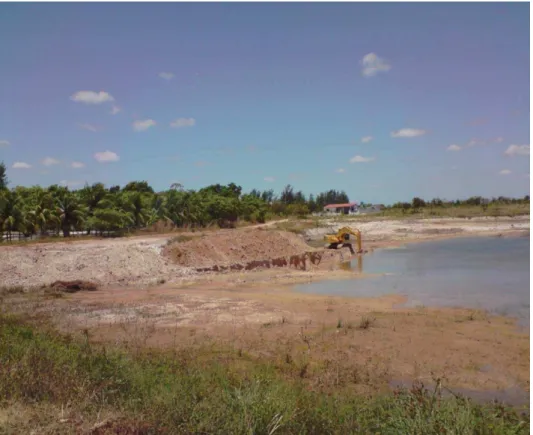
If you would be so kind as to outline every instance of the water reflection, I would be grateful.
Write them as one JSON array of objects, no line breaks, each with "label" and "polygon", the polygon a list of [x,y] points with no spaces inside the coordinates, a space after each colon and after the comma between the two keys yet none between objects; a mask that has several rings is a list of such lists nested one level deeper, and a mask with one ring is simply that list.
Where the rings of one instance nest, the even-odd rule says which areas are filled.
[{"label": "water reflection", "polygon": [[361,255],[357,255],[355,259],[353,259],[350,261],[341,263],[340,265],[340,269],[342,270],[349,271],[357,271],[358,273],[362,273],[363,269],[363,256]]},{"label": "water reflection", "polygon": [[379,249],[370,254],[354,257],[351,261],[341,265],[342,269],[373,275],[368,278],[336,281],[331,280],[296,286],[296,290],[303,292],[346,296],[369,297],[394,293],[406,296],[408,300],[407,306],[417,305],[434,306],[460,306],[478,309],[485,309],[498,314],[518,317],[524,326],[529,325],[529,283],[530,279],[529,266],[529,238],[487,238],[464,238],[407,245],[399,249]]}]

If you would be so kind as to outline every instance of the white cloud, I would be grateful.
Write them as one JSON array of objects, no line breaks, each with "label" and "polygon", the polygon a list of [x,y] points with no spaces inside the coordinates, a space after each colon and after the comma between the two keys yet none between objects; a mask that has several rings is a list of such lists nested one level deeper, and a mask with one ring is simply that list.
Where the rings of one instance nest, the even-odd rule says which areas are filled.
[{"label": "white cloud", "polygon": [[530,153],[530,145],[515,145],[513,144],[508,147],[504,154],[509,156],[522,155],[529,155]]},{"label": "white cloud", "polygon": [[90,124],[85,123],[83,124],[78,124],[78,126],[82,129],[84,129],[93,132],[97,132],[98,130],[98,128],[97,127]]},{"label": "white cloud", "polygon": [[368,143],[372,141],[373,139],[373,137],[371,136],[364,136],[366,137],[362,137],[361,140],[362,143]]},{"label": "white cloud", "polygon": [[160,74],[159,72],[159,77],[162,78],[166,80],[170,80],[175,77],[173,73],[167,72],[161,72]]},{"label": "white cloud", "polygon": [[199,168],[207,166],[210,163],[206,161],[201,160],[203,161],[198,161],[194,163],[196,167],[200,167]]},{"label": "white cloud", "polygon": [[362,66],[363,66],[362,73],[364,76],[369,77],[373,76],[381,72],[385,72],[391,70],[391,65],[387,61],[382,58],[378,57],[375,53],[369,53],[364,56],[361,62]]},{"label": "white cloud", "polygon": [[460,151],[461,149],[461,147],[459,145],[453,144],[451,145],[447,148],[447,151]]},{"label": "white cloud", "polygon": [[172,122],[171,122],[170,126],[174,128],[193,127],[196,123],[195,119],[193,118],[179,118]]},{"label": "white cloud", "polygon": [[5,146],[9,146],[10,144],[11,143],[7,140],[0,140],[0,147]]},{"label": "white cloud", "polygon": [[73,101],[80,102],[86,104],[101,104],[107,102],[111,102],[115,100],[109,93],[102,91],[98,92],[90,91],[78,91],[69,98]]},{"label": "white cloud", "polygon": [[71,163],[71,167],[74,168],[81,168],[85,167],[85,164],[82,162],[75,161]]},{"label": "white cloud", "polygon": [[504,169],[500,171],[499,174],[502,175],[507,175],[511,174],[511,171],[507,169]]},{"label": "white cloud", "polygon": [[335,171],[338,173],[344,173],[345,171],[345,169],[344,168],[340,168]]},{"label": "white cloud", "polygon": [[350,159],[350,163],[365,163],[370,162],[375,160],[375,158],[373,157],[365,157],[358,155],[356,155]]},{"label": "white cloud", "polygon": [[275,178],[274,177],[266,176],[268,177],[264,177],[264,181],[269,182],[274,182],[275,180]]},{"label": "white cloud", "polygon": [[426,131],[421,129],[405,128],[391,132],[391,137],[397,138],[402,137],[402,138],[409,137],[416,137],[421,136],[426,134]]},{"label": "white cloud", "polygon": [[12,166],[13,169],[28,169],[32,167],[31,165],[25,162],[15,162]]},{"label": "white cloud", "polygon": [[472,139],[467,143],[467,147],[470,147],[478,145],[484,145],[486,141],[477,139]]},{"label": "white cloud", "polygon": [[114,106],[113,104],[112,109],[110,113],[113,115],[115,115],[119,113],[122,109],[119,107],[115,105]]},{"label": "white cloud", "polygon": [[45,166],[50,166],[55,165],[60,163],[60,161],[54,158],[50,157],[46,157],[40,162]]},{"label": "white cloud", "polygon": [[94,154],[94,157],[97,161],[101,163],[110,162],[114,162],[119,161],[119,155],[114,152],[106,150],[102,152],[98,152]]},{"label": "white cloud", "polygon": [[503,142],[504,138],[500,136],[501,137],[496,137],[494,140],[494,142],[499,143]]},{"label": "white cloud", "polygon": [[156,125],[155,121],[151,119],[147,119],[145,120],[139,120],[134,122],[133,125],[133,130],[136,131],[140,132],[141,131],[145,131],[152,127]]}]

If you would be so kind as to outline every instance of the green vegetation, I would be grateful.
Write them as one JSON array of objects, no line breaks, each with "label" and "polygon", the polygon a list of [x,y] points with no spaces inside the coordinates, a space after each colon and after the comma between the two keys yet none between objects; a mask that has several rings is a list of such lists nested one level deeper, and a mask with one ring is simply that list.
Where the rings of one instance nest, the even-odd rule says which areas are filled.
[{"label": "green vegetation", "polygon": [[171,353],[98,347],[90,344],[88,332],[83,340],[58,335],[42,325],[37,328],[12,317],[0,314],[0,410],[23,409],[32,414],[32,420],[19,412],[11,419],[0,419],[0,433],[30,433],[38,425],[40,433],[77,433],[74,427],[79,420],[98,422],[102,416],[113,416],[113,433],[294,434],[340,434],[359,433],[392,434],[524,434],[529,433],[529,415],[516,412],[498,404],[476,405],[461,397],[442,398],[439,387],[429,392],[421,384],[410,389],[375,397],[361,397],[349,391],[314,391],[297,375],[289,376],[273,364],[254,360],[243,353],[213,349],[185,349]]},{"label": "green vegetation", "polygon": [[437,198],[430,201],[426,201],[420,198],[415,197],[411,202],[397,203],[383,210],[382,216],[395,216],[402,215],[428,217],[448,216],[453,217],[464,218],[480,216],[506,216],[529,215],[529,207],[530,201],[529,194],[522,198],[510,198],[501,196],[497,198],[485,198],[478,196],[469,198],[465,200],[445,201]]},{"label": "green vegetation", "polygon": [[176,228],[203,228],[215,225],[221,228],[235,228],[240,222],[261,223],[276,216],[303,216],[331,201],[348,201],[345,192],[330,191],[308,199],[300,192],[295,192],[289,184],[278,198],[272,190],[263,192],[253,190],[247,194],[242,193],[242,188],[232,183],[225,186],[219,184],[208,186],[197,191],[184,189],[180,184],[173,184],[168,191],[157,192],[145,181],[134,181],[121,188],[117,186],[108,187],[98,183],[72,191],[66,187],[55,185],[45,188],[39,186],[27,187],[18,186],[10,190],[5,172],[5,165],[0,164],[0,237],[0,241],[6,238],[12,241],[14,233],[25,238],[38,234],[69,237],[73,231],[87,234],[116,235],[151,226],[157,222],[165,222]]},{"label": "green vegetation", "polygon": [[[72,231],[89,235],[118,235],[149,227],[159,222],[163,222],[174,228],[203,228],[215,226],[221,228],[233,228],[243,223],[262,223],[275,217],[289,217],[303,218],[312,213],[321,212],[326,204],[350,202],[347,194],[342,191],[331,190],[315,195],[306,196],[288,184],[278,196],[273,190],[261,191],[254,189],[248,193],[243,193],[241,187],[233,183],[226,185],[215,184],[198,190],[185,190],[181,184],[173,184],[168,191],[157,192],[145,181],[133,181],[123,187],[117,186],[108,187],[98,183],[72,191],[66,187],[55,185],[45,188],[38,186],[9,188],[4,164],[0,162],[0,239],[13,240],[13,233],[26,238],[36,235],[69,237]],[[410,203],[397,203],[389,207],[383,207],[380,213],[372,213],[371,217],[427,217],[450,216],[460,217],[487,216],[511,216],[529,214],[529,195],[521,199],[514,199],[502,197],[490,199],[475,197],[462,201],[425,200],[415,197]],[[295,226],[293,222],[288,227],[297,232],[310,225]]]}]

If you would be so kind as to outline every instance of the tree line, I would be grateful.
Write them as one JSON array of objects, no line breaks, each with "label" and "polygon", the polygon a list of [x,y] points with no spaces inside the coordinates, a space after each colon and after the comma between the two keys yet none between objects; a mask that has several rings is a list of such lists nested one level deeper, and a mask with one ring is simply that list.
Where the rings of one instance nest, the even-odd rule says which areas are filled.
[{"label": "tree line", "polygon": [[173,184],[167,191],[157,192],[145,181],[133,181],[123,187],[117,186],[106,187],[103,183],[95,183],[75,190],[59,185],[53,185],[46,188],[39,186],[9,188],[5,165],[0,162],[0,230],[9,240],[15,232],[28,237],[38,234],[61,234],[67,238],[72,231],[94,233],[124,232],[147,227],[159,221],[165,221],[175,227],[184,228],[206,227],[212,225],[217,225],[222,228],[234,227],[239,220],[255,223],[262,223],[274,216],[304,216],[321,209],[328,203],[349,202],[345,192],[331,190],[315,195],[306,196],[300,191],[296,191],[288,184],[278,196],[273,190],[261,191],[254,189],[248,193],[242,193],[242,187],[232,183],[225,185],[215,184],[196,190],[186,189],[180,184]]},{"label": "tree line", "polygon": [[467,206],[479,206],[486,210],[491,205],[527,204],[531,201],[529,195],[526,195],[522,198],[512,198],[503,196],[488,198],[480,196],[475,196],[462,200],[443,200],[439,198],[435,198],[429,201],[416,197],[410,202],[398,202],[389,207],[391,209],[400,209],[405,212],[409,211],[418,212],[420,209],[431,208],[462,207]]}]

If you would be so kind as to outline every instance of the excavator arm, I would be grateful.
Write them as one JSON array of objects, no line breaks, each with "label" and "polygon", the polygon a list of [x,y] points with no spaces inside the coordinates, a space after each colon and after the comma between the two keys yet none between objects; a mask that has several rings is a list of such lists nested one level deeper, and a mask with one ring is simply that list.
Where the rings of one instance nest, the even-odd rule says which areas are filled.
[{"label": "excavator arm", "polygon": [[336,234],[326,235],[324,238],[328,245],[327,247],[331,249],[337,249],[339,245],[344,246],[348,246],[353,254],[354,252],[352,245],[350,236],[354,236],[356,240],[357,244],[357,253],[362,253],[362,247],[361,234],[360,230],[347,227],[342,227],[344,228],[339,229]]}]

